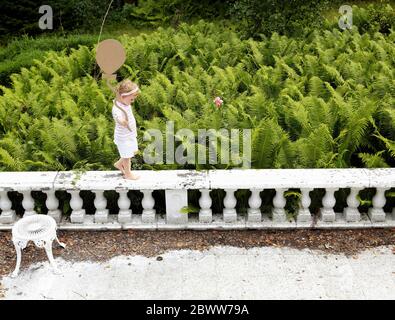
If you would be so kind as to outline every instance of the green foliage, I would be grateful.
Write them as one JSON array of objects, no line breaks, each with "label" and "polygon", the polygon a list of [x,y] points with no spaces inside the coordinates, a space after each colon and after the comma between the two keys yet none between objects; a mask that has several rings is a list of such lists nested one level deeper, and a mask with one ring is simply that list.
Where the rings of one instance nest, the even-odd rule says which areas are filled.
[{"label": "green foliage", "polygon": [[177,25],[182,22],[190,21],[196,18],[205,19],[210,19],[224,17],[227,15],[228,3],[235,1],[207,0],[196,1],[192,0],[140,0],[135,4],[125,4],[122,10],[122,15],[130,23],[138,25],[149,25],[154,26]]},{"label": "green foliage", "polygon": [[[394,31],[386,35],[379,33],[361,35],[355,30],[344,32],[337,31],[313,32],[305,39],[293,39],[275,34],[261,41],[242,40],[237,33],[221,25],[201,21],[193,25],[181,24],[177,29],[161,28],[149,35],[143,34],[135,37],[125,36],[120,38],[127,51],[127,62],[120,70],[122,78],[129,77],[141,84],[142,92],[134,105],[137,122],[140,128],[138,138],[141,151],[147,144],[142,138],[145,131],[151,128],[165,129],[166,120],[174,121],[176,129],[189,128],[197,135],[197,129],[252,128],[252,165],[256,168],[296,168],[393,167],[395,162],[395,104]],[[95,77],[94,51],[82,45],[80,48],[47,53],[41,60],[35,60],[31,67],[11,76],[11,87],[1,87],[3,94],[0,98],[0,170],[63,170],[112,169],[112,164],[118,154],[112,140],[114,124],[111,115],[112,94],[105,83]],[[186,168],[226,168],[238,166],[235,162],[228,165],[160,164],[149,166],[143,163],[139,155],[133,165],[137,168],[169,169]],[[225,103],[219,108],[214,105],[213,98],[221,96]],[[207,152],[207,148],[201,145],[198,152]]]},{"label": "green foliage", "polygon": [[28,68],[32,66],[34,60],[37,59],[41,60],[48,51],[64,51],[69,54],[72,48],[77,48],[82,45],[94,48],[93,47],[97,42],[97,37],[89,35],[72,35],[74,36],[60,37],[41,37],[36,39],[26,36],[21,37],[12,41],[6,47],[0,47],[0,84],[8,86],[10,83],[10,76],[14,73],[19,73],[23,67]]},{"label": "green foliage", "polygon": [[353,6],[353,24],[358,28],[360,32],[379,32],[385,34],[390,34],[390,29],[394,29],[395,25],[395,11],[390,4],[375,4],[373,3],[364,8],[363,7]]},{"label": "green foliage", "polygon": [[[201,19],[208,21],[220,21],[224,24],[234,24],[244,36],[259,39],[264,35],[270,36],[274,33],[290,36],[306,36],[314,30],[318,30],[338,28],[339,8],[344,3],[339,0],[313,0],[309,1],[299,0],[203,0],[199,1],[187,0],[114,0],[106,18],[105,28],[115,29],[149,27],[160,27],[177,26],[183,22],[193,23]],[[7,39],[15,35],[27,34],[31,35],[54,34],[98,32],[111,0],[49,0],[44,4],[52,6],[54,17],[54,30],[41,30],[38,26],[38,21],[42,14],[38,14],[38,9],[41,4],[31,0],[14,1],[4,0],[0,4],[0,10],[5,18],[0,21],[0,39]],[[361,7],[353,6],[353,24],[362,32],[378,32],[389,34],[394,25],[393,0],[368,1],[358,0],[349,0],[350,5],[356,4]],[[330,17],[327,21],[328,13]]]},{"label": "green foliage", "polygon": [[38,6],[36,1],[28,0],[17,1],[7,0],[2,0],[0,3],[0,11],[2,14],[2,18],[0,22],[0,36],[12,33],[13,34],[20,33],[37,32],[41,29],[38,28]]},{"label": "green foliage", "polygon": [[328,7],[329,0],[314,0],[310,1],[298,0],[236,0],[230,10],[232,16],[239,22],[242,29],[246,35],[256,37],[260,34],[270,35],[275,32],[280,34],[291,35],[299,35],[303,33],[305,27],[314,28],[321,28],[323,20],[322,11]]},{"label": "green foliage", "polygon": [[[388,35],[395,26],[395,11],[393,7],[395,1],[384,0],[379,1],[366,4],[352,5],[352,28],[356,28],[361,34],[365,33],[369,33],[373,34],[377,32]],[[325,29],[329,29],[338,28],[339,13],[334,16],[326,20],[324,24]]]},{"label": "green foliage", "polygon": [[54,52],[49,52],[43,62],[36,60],[34,66],[30,70],[22,69],[21,73],[12,75],[13,89],[3,88],[4,94],[0,100],[0,137],[0,154],[1,170],[64,170],[80,168],[102,169],[109,166],[115,150],[111,142],[111,136],[112,124],[106,116],[109,103],[102,90],[90,74],[94,66],[92,54],[85,46],[77,50],[73,49],[68,57],[64,52],[59,56]]},{"label": "green foliage", "polygon": [[[43,3],[31,0],[20,0],[16,1],[10,0],[2,0],[0,4],[0,12],[2,12],[2,18],[0,22],[0,36],[27,34],[34,35],[61,30],[73,30],[86,31],[96,29],[101,22],[110,3],[110,0],[48,0]],[[43,14],[39,14],[39,7],[43,5],[47,5],[51,6],[53,13],[53,30],[42,30],[39,28],[38,21]],[[115,13],[121,10],[124,1],[117,0],[112,3],[111,11]]]}]

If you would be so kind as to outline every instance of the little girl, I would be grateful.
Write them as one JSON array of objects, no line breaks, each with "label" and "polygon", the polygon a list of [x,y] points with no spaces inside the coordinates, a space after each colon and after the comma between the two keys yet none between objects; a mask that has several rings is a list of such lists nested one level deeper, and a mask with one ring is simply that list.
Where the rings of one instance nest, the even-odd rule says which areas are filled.
[{"label": "little girl", "polygon": [[135,180],[139,178],[139,176],[132,173],[130,169],[131,159],[138,150],[137,135],[136,121],[133,115],[131,105],[140,93],[140,90],[137,84],[128,79],[123,81],[117,86],[116,95],[112,109],[112,115],[115,121],[114,137],[114,141],[117,146],[120,155],[120,159],[113,165],[121,171],[125,179]]}]

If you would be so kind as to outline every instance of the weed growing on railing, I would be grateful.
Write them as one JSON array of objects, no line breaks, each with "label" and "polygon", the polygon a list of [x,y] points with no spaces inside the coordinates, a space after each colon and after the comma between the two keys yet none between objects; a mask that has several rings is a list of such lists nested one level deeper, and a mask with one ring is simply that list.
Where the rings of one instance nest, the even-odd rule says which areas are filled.
[{"label": "weed growing on railing", "polygon": [[286,198],[287,199],[287,203],[285,208],[287,215],[287,219],[290,221],[296,221],[296,218],[299,210],[301,206],[300,204],[301,196],[301,192],[296,190],[299,190],[297,189],[291,189],[284,192],[285,199]]},{"label": "weed growing on railing", "polygon": [[78,182],[81,178],[83,174],[87,171],[87,169],[81,168],[76,170],[71,170],[71,173],[72,171],[74,177],[71,183],[71,184],[75,187]]},{"label": "weed growing on railing", "polygon": [[372,206],[372,201],[371,197],[370,199],[362,199],[360,195],[358,193],[357,197],[358,201],[359,201],[361,206]]},{"label": "weed growing on railing", "polygon": [[199,212],[200,208],[197,207],[192,205],[187,205],[189,206],[185,206],[181,208],[180,213],[186,214],[197,213]]}]

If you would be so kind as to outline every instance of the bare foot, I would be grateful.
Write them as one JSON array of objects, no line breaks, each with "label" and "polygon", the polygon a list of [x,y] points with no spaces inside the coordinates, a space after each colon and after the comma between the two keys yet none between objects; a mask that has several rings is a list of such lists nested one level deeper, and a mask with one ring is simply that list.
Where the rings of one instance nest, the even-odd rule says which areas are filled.
[{"label": "bare foot", "polygon": [[114,165],[114,167],[121,171],[123,175],[124,174],[125,174],[123,167],[117,162],[115,162]]},{"label": "bare foot", "polygon": [[138,175],[136,175],[132,173],[128,174],[124,174],[123,177],[124,179],[131,180],[137,180],[141,177]]}]

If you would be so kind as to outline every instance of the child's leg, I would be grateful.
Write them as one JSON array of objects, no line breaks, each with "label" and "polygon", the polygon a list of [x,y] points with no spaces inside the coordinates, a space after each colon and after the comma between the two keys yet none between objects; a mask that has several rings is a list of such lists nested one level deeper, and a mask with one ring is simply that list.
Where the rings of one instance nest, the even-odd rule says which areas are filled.
[{"label": "child's leg", "polygon": [[139,179],[139,176],[135,174],[132,173],[130,168],[131,164],[131,159],[129,158],[125,159],[124,160],[124,166],[125,174],[124,176],[126,179],[135,180]]},{"label": "child's leg", "polygon": [[130,173],[130,158],[123,158],[123,163],[122,163],[125,173],[126,174]]},{"label": "child's leg", "polygon": [[114,167],[121,171],[123,175],[125,173],[124,171],[123,162],[123,158],[121,158],[116,162],[114,163]]}]

